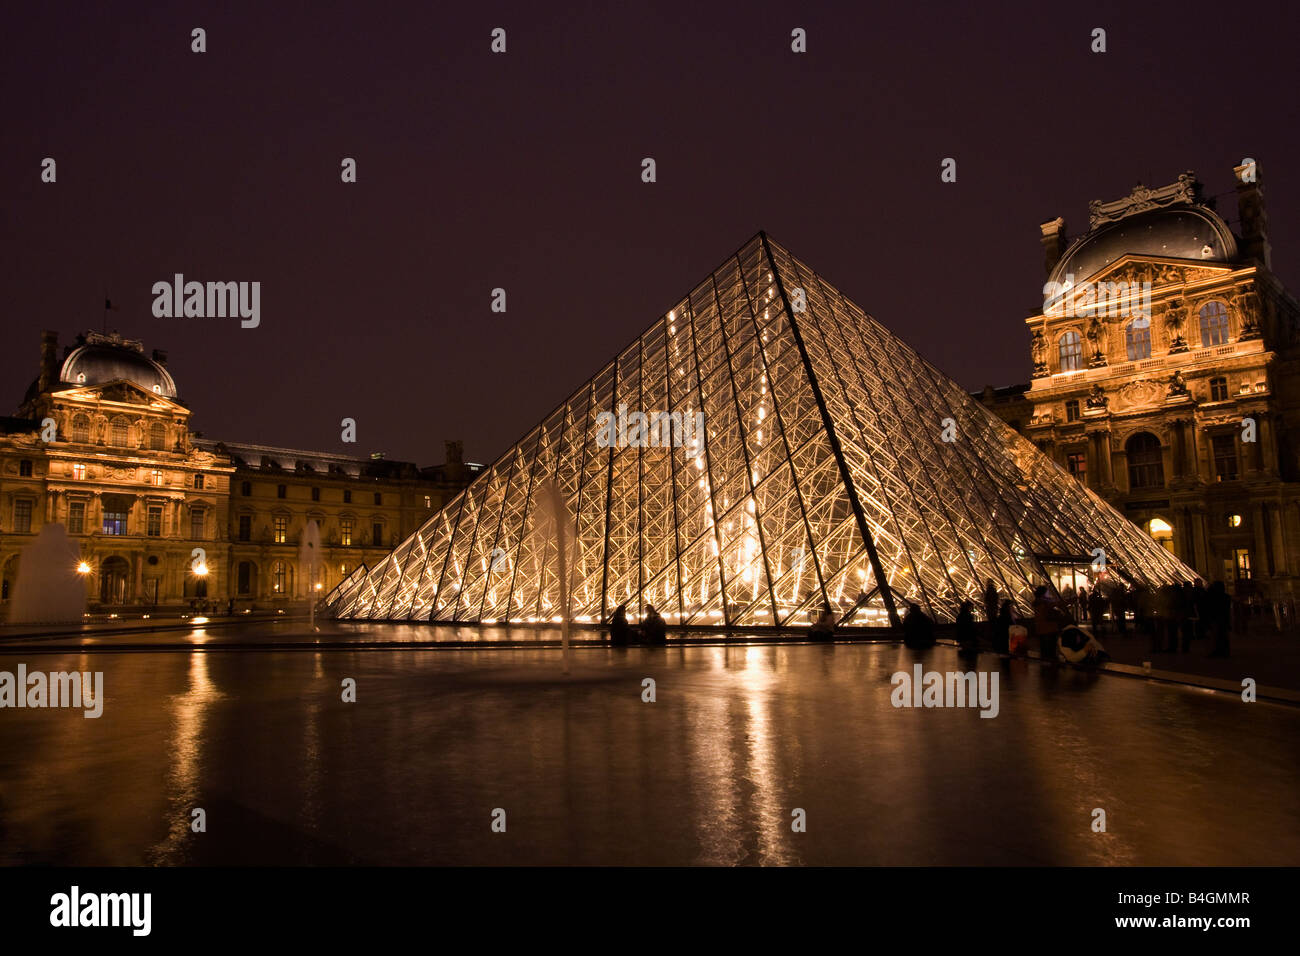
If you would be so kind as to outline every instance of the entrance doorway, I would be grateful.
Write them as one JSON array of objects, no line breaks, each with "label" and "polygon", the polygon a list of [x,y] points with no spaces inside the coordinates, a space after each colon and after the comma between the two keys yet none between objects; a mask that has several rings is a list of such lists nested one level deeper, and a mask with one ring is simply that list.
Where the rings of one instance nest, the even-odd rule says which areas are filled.
[{"label": "entrance doorway", "polygon": [[129,566],[125,559],[115,556],[102,561],[100,571],[100,602],[107,605],[121,605],[127,603],[128,598]]}]

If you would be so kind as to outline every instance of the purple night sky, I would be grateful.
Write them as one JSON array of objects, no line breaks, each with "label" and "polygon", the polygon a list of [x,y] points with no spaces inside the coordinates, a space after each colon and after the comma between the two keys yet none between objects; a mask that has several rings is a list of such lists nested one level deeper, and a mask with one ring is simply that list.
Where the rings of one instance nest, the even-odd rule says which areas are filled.
[{"label": "purple night sky", "polygon": [[[108,326],[170,353],[170,366],[204,436],[439,463],[444,439],[464,438],[467,459],[491,461],[761,227],[968,388],[1029,380],[1029,350],[1022,319],[1042,299],[1041,221],[1064,214],[1072,236],[1085,229],[1087,201],[1122,197],[1138,180],[1160,185],[1193,168],[1235,224],[1231,168],[1248,155],[1260,161],[1276,268],[1289,287],[1298,288],[1300,136],[1294,117],[1296,19],[1291,4],[945,4],[565,4],[367,5],[309,3],[29,5],[8,14],[0,38],[4,147],[0,154],[0,290],[4,291],[0,414],[12,414],[37,371],[40,330],[58,329],[63,344],[104,322],[104,294],[117,305]],[[154,319],[151,286],[179,272],[199,281],[261,281],[261,327],[245,331],[236,319]],[[341,444],[339,420],[357,419],[359,444]],[[490,30],[507,29],[508,53],[490,53]],[[940,160],[957,159],[958,183],[940,183]],[[358,160],[358,183],[340,183],[342,158]],[[790,52],[792,28],[807,29],[808,54]],[[1108,53],[1090,53],[1090,31],[1107,29]],[[508,313],[490,312],[490,290],[507,289]],[[207,53],[190,53],[192,27],[207,30]],[[56,158],[58,183],[40,183],[40,162]],[[641,182],[640,161],[655,158],[659,182]]]}]

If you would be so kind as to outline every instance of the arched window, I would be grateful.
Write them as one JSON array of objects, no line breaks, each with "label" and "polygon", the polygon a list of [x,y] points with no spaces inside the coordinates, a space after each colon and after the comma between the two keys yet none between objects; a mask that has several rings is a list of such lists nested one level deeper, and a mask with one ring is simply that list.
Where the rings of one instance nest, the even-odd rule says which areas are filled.
[{"label": "arched window", "polygon": [[90,422],[89,417],[83,414],[79,414],[74,417],[72,424],[72,442],[90,443]]},{"label": "arched window", "polygon": [[272,588],[274,594],[281,595],[287,595],[291,584],[286,563],[282,561],[278,561],[273,564],[272,571]]},{"label": "arched window", "polygon": [[1075,331],[1067,331],[1058,338],[1059,364],[1059,371],[1064,372],[1082,369],[1082,342],[1079,333]]},{"label": "arched window", "polygon": [[1130,437],[1126,444],[1130,490],[1163,487],[1165,483],[1161,442],[1157,437],[1148,432],[1140,432]]},{"label": "arched window", "polygon": [[127,447],[129,443],[129,423],[127,419],[120,416],[112,420],[111,427],[111,444],[118,447]]},{"label": "arched window", "polygon": [[166,430],[164,425],[160,422],[154,422],[150,428],[150,448],[153,450],[166,450]]},{"label": "arched window", "polygon": [[1151,358],[1151,342],[1150,317],[1140,317],[1134,319],[1125,326],[1125,337],[1127,360],[1133,361]]},{"label": "arched window", "polygon": [[1228,343],[1228,312],[1224,303],[1220,301],[1213,301],[1206,304],[1200,311],[1201,341],[1202,347],[1221,345]]},{"label": "arched window", "polygon": [[1153,517],[1146,525],[1147,532],[1153,539],[1168,551],[1174,552],[1173,527],[1164,519],[1160,517]]}]

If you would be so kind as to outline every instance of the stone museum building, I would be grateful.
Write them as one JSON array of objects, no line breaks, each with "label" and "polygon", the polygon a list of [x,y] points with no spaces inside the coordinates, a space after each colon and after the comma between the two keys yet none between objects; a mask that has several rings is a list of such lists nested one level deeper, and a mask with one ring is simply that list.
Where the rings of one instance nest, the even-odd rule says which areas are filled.
[{"label": "stone museum building", "polygon": [[1061,217],[1040,225],[1047,277],[1042,306],[1027,318],[1032,364],[1031,384],[985,389],[975,397],[1208,580],[1222,579],[1238,594],[1283,599],[1293,596],[1300,563],[1300,399],[1296,369],[1300,331],[1300,306],[1273,273],[1260,168],[1248,159],[1235,169],[1236,219],[1231,225],[1190,171],[1159,189],[1139,185],[1126,198],[1091,202],[1088,231],[1070,240]]},{"label": "stone museum building", "polygon": [[[86,333],[60,355],[57,332],[41,335],[38,377],[30,386],[15,417],[0,419],[0,605],[11,597],[21,552],[45,523],[61,522],[79,546],[91,607],[104,610],[183,606],[196,599],[215,600],[223,611],[234,598],[236,609],[268,609],[303,600],[311,590],[327,591],[361,565],[374,564],[470,480],[480,467],[463,462],[460,442],[447,442],[447,463],[423,470],[412,463],[203,439],[191,430],[191,409],[182,401],[162,350],[146,355],[141,343],[113,334]],[[302,536],[309,521],[319,525],[323,556],[317,582],[306,581],[299,559]]]}]

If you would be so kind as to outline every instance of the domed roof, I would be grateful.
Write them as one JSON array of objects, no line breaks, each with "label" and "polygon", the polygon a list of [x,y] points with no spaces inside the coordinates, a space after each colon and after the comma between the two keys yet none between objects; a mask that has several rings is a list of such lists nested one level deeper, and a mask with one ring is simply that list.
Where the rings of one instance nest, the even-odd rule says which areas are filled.
[{"label": "domed roof", "polygon": [[66,357],[60,372],[60,381],[72,385],[98,385],[120,380],[130,381],[152,392],[173,399],[178,396],[174,380],[162,365],[146,356],[137,344],[120,338],[92,334]]},{"label": "domed roof", "polygon": [[1236,241],[1225,222],[1205,206],[1187,204],[1147,210],[1098,227],[1076,240],[1067,250],[1052,272],[1048,280],[1064,284],[1067,275],[1072,275],[1075,284],[1093,276],[1126,254],[1203,261],[1229,262],[1237,257]]}]

